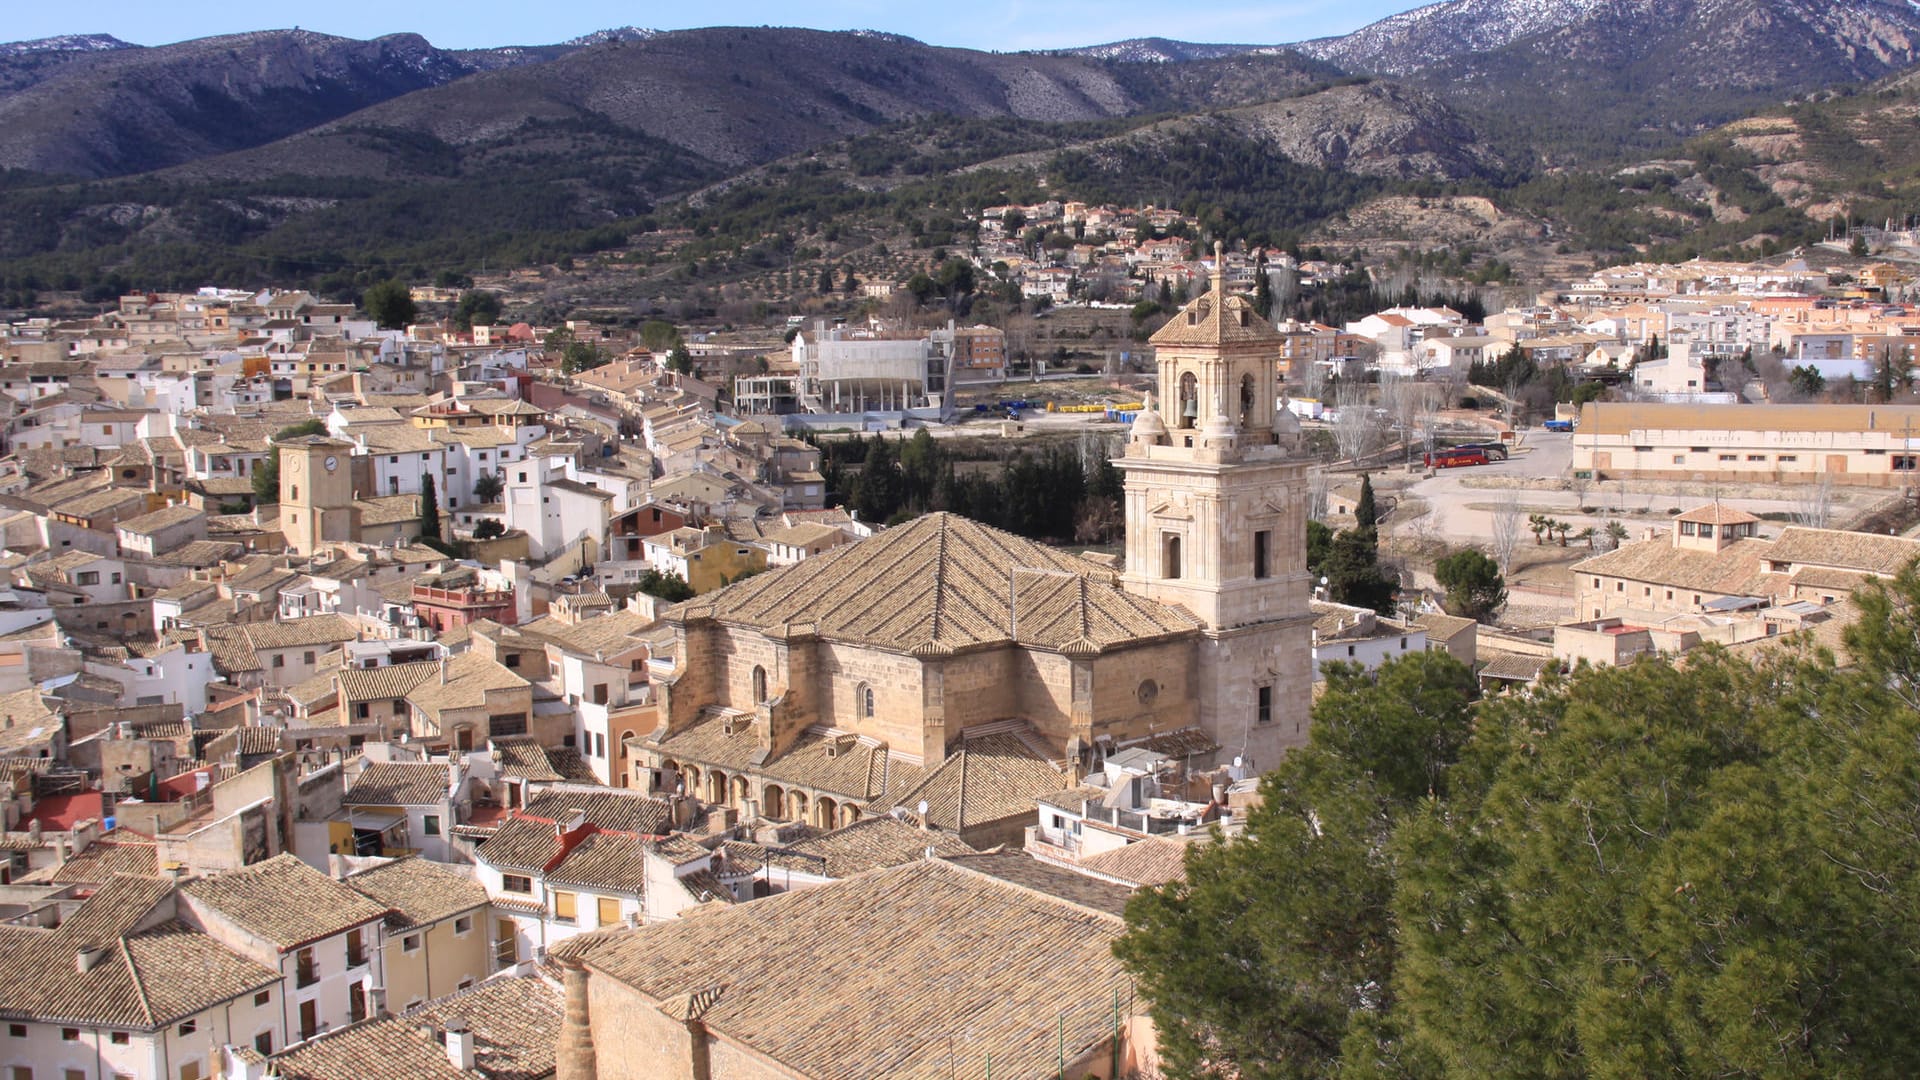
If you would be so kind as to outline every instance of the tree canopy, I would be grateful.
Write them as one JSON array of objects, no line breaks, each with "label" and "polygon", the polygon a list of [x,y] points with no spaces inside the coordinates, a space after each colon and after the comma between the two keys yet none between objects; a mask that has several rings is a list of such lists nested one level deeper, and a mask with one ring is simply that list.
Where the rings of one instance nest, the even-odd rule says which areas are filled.
[{"label": "tree canopy", "polygon": [[418,313],[408,285],[403,281],[392,279],[369,286],[362,295],[361,304],[371,318],[383,329],[401,329],[414,321]]},{"label": "tree canopy", "polygon": [[1191,1077],[1875,1077],[1920,1072],[1920,1032],[1902,1019],[1919,985],[1920,924],[1911,915],[1920,887],[1920,819],[1920,574],[1912,569],[1857,598],[1862,618],[1845,633],[1850,669],[1820,650],[1777,651],[1752,661],[1709,646],[1678,667],[1659,659],[1550,677],[1532,691],[1472,705],[1472,677],[1441,653],[1412,654],[1369,674],[1331,667],[1308,744],[1266,777],[1243,836],[1192,851],[1185,880],[1135,894],[1119,950],[1151,1006],[1171,1075]]},{"label": "tree canopy", "polygon": [[1435,563],[1434,573],[1436,581],[1445,591],[1443,606],[1448,613],[1460,617],[1482,621],[1492,616],[1506,603],[1507,593],[1504,580],[1496,561],[1476,549],[1462,548],[1443,557]]}]

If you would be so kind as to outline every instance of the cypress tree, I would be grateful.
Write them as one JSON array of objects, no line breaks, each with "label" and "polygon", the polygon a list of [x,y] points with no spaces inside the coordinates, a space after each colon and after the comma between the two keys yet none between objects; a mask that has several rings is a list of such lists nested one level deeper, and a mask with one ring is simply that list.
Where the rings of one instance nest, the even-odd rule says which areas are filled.
[{"label": "cypress tree", "polygon": [[425,475],[423,481],[420,524],[422,537],[439,540],[442,536],[435,483],[432,475]]},{"label": "cypress tree", "polygon": [[1377,520],[1377,512],[1374,493],[1368,475],[1363,474],[1361,490],[1354,511],[1356,529],[1372,531],[1376,526]]}]

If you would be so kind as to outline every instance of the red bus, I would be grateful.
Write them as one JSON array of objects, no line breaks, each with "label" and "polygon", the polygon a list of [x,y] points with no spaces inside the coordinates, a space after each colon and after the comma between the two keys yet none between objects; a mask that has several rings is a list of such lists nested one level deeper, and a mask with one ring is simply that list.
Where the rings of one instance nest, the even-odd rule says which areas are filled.
[{"label": "red bus", "polygon": [[1487,464],[1489,459],[1485,450],[1477,448],[1466,448],[1462,447],[1435,451],[1424,456],[1424,463],[1431,468],[1446,468]]}]

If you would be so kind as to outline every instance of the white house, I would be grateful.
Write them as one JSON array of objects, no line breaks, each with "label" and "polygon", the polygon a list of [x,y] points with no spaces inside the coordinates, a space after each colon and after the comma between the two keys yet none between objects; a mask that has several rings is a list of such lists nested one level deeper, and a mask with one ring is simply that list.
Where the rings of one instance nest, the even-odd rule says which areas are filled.
[{"label": "white house", "polygon": [[286,991],[281,995],[282,1025],[290,1041],[301,1041],[368,1017],[373,1011],[373,990],[386,985],[382,959],[388,909],[288,853],[264,861],[182,886],[182,916],[222,944],[279,974]]},{"label": "white house", "polygon": [[1427,649],[1426,631],[1379,615],[1370,609],[1316,600],[1309,603],[1315,617],[1313,632],[1314,678],[1321,679],[1324,665],[1331,662],[1357,663],[1370,670],[1377,669],[1389,660]]}]

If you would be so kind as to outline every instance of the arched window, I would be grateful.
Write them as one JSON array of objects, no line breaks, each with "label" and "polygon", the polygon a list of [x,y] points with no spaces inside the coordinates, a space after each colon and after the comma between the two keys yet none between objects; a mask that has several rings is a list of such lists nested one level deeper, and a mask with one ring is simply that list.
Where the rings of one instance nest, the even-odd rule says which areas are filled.
[{"label": "arched window", "polygon": [[1181,538],[1174,533],[1163,534],[1162,549],[1163,562],[1162,577],[1166,579],[1178,579],[1182,577],[1182,561]]},{"label": "arched window", "polygon": [[756,704],[767,700],[767,676],[764,667],[756,665],[752,670],[751,685],[752,700]]},{"label": "arched window", "polygon": [[1180,376],[1179,385],[1178,412],[1178,428],[1193,428],[1197,426],[1198,408],[1197,379],[1191,371]]},{"label": "arched window", "polygon": [[856,706],[859,717],[865,719],[871,719],[875,713],[875,694],[870,685],[862,683],[856,690]]},{"label": "arched window", "polygon": [[1243,427],[1249,426],[1254,418],[1254,412],[1256,392],[1254,376],[1244,375],[1241,383],[1240,422]]}]

